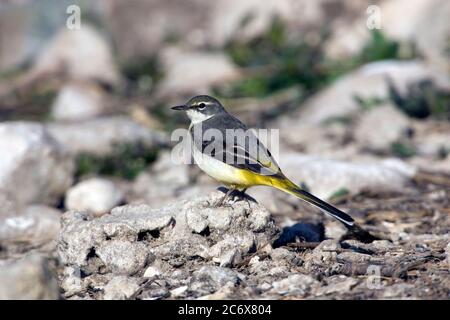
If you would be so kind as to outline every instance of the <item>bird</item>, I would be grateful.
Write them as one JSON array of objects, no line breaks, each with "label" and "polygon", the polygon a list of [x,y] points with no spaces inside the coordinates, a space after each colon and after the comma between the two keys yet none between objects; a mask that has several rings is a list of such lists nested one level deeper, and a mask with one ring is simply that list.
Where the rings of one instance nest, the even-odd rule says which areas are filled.
[{"label": "bird", "polygon": [[187,103],[172,107],[171,109],[185,112],[190,120],[189,131],[191,139],[192,153],[196,164],[208,175],[226,186],[228,190],[224,196],[216,205],[220,206],[235,190],[243,193],[249,188],[255,186],[269,186],[283,191],[309,203],[319,208],[325,213],[341,222],[349,229],[355,224],[354,219],[344,212],[310,193],[286,177],[269,150],[262,144],[254,133],[241,121],[226,111],[223,105],[215,98],[208,95],[199,95],[190,99]]}]

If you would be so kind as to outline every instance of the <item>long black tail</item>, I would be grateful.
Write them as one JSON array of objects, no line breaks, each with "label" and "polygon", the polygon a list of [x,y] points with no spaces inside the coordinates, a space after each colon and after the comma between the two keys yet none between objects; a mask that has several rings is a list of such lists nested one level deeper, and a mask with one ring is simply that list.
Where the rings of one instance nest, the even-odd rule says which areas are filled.
[{"label": "long black tail", "polygon": [[293,195],[314,205],[321,209],[328,215],[342,222],[345,226],[349,228],[353,227],[355,222],[354,219],[347,214],[328,203],[322,200],[308,192],[302,189],[287,179],[282,179],[279,183],[275,183],[272,185],[281,190]]}]

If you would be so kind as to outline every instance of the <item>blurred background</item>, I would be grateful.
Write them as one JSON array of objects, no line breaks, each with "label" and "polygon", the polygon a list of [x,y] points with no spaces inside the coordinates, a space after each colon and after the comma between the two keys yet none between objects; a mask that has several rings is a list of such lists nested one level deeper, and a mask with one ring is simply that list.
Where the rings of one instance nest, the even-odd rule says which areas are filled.
[{"label": "blurred background", "polygon": [[[346,209],[377,232],[397,236],[403,232],[449,233],[450,143],[450,2],[443,0],[388,0],[370,1],[316,0],[246,0],[127,0],[72,1],[60,0],[0,0],[0,218],[1,256],[8,257],[34,249],[53,251],[61,213],[69,209],[86,210],[100,216],[119,204],[146,203],[156,207],[212,191],[219,186],[192,165],[176,165],[171,162],[172,129],[188,126],[187,117],[170,111],[170,106],[182,103],[193,95],[210,94],[220,99],[229,111],[254,128],[280,129],[280,164],[286,175],[315,194]],[[316,210],[276,191],[265,188],[255,188],[248,193],[267,207],[282,227],[301,220],[325,223],[328,236],[335,237],[345,232],[338,223],[324,219]],[[442,214],[437,217],[429,208],[438,208]],[[423,212],[412,217],[411,212]]]}]

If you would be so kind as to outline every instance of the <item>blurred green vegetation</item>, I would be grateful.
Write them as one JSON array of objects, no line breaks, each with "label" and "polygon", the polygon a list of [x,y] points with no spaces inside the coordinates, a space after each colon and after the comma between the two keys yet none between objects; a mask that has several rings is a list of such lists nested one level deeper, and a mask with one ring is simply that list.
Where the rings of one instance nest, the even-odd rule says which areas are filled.
[{"label": "blurred green vegetation", "polygon": [[51,107],[53,102],[57,95],[57,89],[54,85],[42,86],[44,87],[33,88],[27,91],[16,91],[0,99],[0,117],[1,121],[13,121],[17,120],[38,121],[47,121],[51,119]]},{"label": "blurred green vegetation", "polygon": [[445,146],[441,146],[438,151],[437,156],[438,159],[445,159],[450,153],[450,148],[446,148]]},{"label": "blurred green vegetation", "polygon": [[325,126],[332,124],[340,124],[347,125],[352,123],[354,119],[353,118],[352,116],[348,115],[343,115],[341,116],[336,116],[330,117],[323,121],[322,125],[326,125]]},{"label": "blurred green vegetation", "polygon": [[416,154],[416,150],[414,146],[410,144],[402,142],[395,142],[391,144],[391,150],[392,154],[400,158],[404,159],[412,157]]},{"label": "blurred green vegetation", "polygon": [[440,120],[450,120],[450,92],[440,89],[430,80],[424,80],[412,83],[408,85],[406,93],[402,94],[395,87],[391,81],[389,81],[389,98],[397,107],[410,117],[421,119],[431,117]]},{"label": "blurred green vegetation", "polygon": [[158,151],[152,148],[149,148],[142,143],[137,143],[135,144],[126,144],[116,145],[112,153],[106,156],[98,156],[90,154],[82,154],[77,157],[76,165],[76,177],[79,177],[92,174],[117,177],[129,180],[135,179],[138,175],[140,173],[147,169],[149,165],[156,160]]},{"label": "blurred green vegetation", "polygon": [[338,77],[365,63],[379,60],[392,59],[412,59],[418,54],[412,45],[402,45],[395,41],[386,38],[380,30],[374,30],[369,41],[358,55],[337,61],[326,58],[324,45],[328,35],[328,31],[323,31],[320,42],[313,44],[300,38],[296,39],[289,38],[286,27],[280,19],[274,18],[270,27],[260,36],[248,41],[243,41],[237,38],[233,39],[226,45],[225,50],[235,63],[247,70],[248,76],[224,88],[216,88],[215,93],[228,98],[247,97],[265,97],[276,91],[295,85],[301,85],[306,97],[327,85]]},{"label": "blurred green vegetation", "polygon": [[330,201],[337,200],[341,198],[350,194],[350,192],[347,188],[343,187],[335,191],[329,198]]},{"label": "blurred green vegetation", "polygon": [[359,105],[361,109],[368,111],[389,101],[389,99],[387,98],[375,97],[377,96],[371,97],[363,98],[359,96],[355,96],[354,98]]},{"label": "blurred green vegetation", "polygon": [[148,94],[152,93],[156,85],[163,77],[163,72],[157,54],[144,57],[139,57],[127,60],[126,62],[119,63],[121,72],[127,82],[126,89],[126,95],[144,94]]}]

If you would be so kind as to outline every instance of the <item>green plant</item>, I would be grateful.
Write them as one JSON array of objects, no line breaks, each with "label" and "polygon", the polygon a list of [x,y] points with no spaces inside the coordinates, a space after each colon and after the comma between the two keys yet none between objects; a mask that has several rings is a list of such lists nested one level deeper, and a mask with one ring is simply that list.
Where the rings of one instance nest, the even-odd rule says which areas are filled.
[{"label": "green plant", "polygon": [[438,159],[445,159],[450,153],[450,148],[444,147],[446,146],[441,146],[438,150],[437,155]]},{"label": "green plant", "polygon": [[136,92],[141,93],[150,93],[153,89],[156,83],[162,79],[163,75],[158,57],[156,55],[152,55],[152,56],[136,58],[126,61],[121,64],[121,72],[127,81],[127,87],[128,91]]},{"label": "green plant", "polygon": [[401,52],[401,43],[387,39],[379,30],[373,31],[369,41],[358,54],[353,57],[338,61],[328,59],[325,54],[324,43],[330,33],[326,30],[322,30],[322,40],[317,43],[308,42],[300,37],[294,38],[287,32],[286,27],[280,19],[274,18],[269,28],[260,36],[246,42],[236,37],[226,45],[225,50],[235,63],[247,70],[248,76],[233,83],[224,90],[216,87],[215,93],[219,95],[232,98],[239,97],[263,97],[271,94],[276,91],[295,85],[300,86],[305,94],[305,98],[327,85],[338,77],[363,64],[376,60],[413,58],[416,54],[415,50],[409,50],[410,54],[406,56]]},{"label": "green plant", "polygon": [[398,108],[410,117],[419,118],[426,118],[430,117],[442,120],[450,120],[450,92],[437,88],[432,80],[423,80],[409,84],[407,88],[406,93],[402,94],[398,91],[389,79],[389,98]]},{"label": "green plant", "polygon": [[141,142],[134,144],[126,144],[116,145],[112,153],[105,156],[98,156],[90,154],[82,154],[77,157],[77,165],[76,176],[79,177],[85,175],[91,174],[111,176],[123,178],[129,180],[133,180],[138,174],[146,169],[157,157],[157,150],[147,147],[142,143]]},{"label": "green plant", "polygon": [[329,198],[330,202],[331,200],[335,200],[337,199],[345,196],[349,194],[350,194],[350,192],[347,188],[343,187],[335,191]]},{"label": "green plant", "polygon": [[391,144],[391,152],[396,156],[402,158],[409,158],[415,155],[416,155],[416,149],[411,145],[405,143],[399,142],[395,142]]},{"label": "green plant", "polygon": [[385,103],[388,99],[374,96],[374,97],[363,98],[359,96],[355,96],[354,98],[360,107],[364,110],[370,110]]}]

